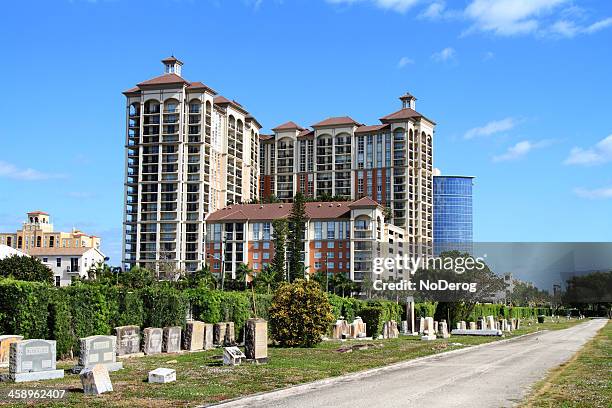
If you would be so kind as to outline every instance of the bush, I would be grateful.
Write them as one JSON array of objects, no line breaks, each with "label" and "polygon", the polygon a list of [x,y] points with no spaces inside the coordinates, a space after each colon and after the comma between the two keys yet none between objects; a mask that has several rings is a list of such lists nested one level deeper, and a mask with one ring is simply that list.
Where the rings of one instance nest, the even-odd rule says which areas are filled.
[{"label": "bush", "polygon": [[26,256],[13,255],[0,260],[0,277],[10,277],[17,280],[26,281],[36,281],[49,283],[53,283],[53,272],[37,258]]},{"label": "bush", "polygon": [[136,290],[122,289],[117,292],[117,298],[118,308],[116,316],[112,323],[113,327],[129,325],[137,325],[142,327],[144,323],[144,316],[145,314],[143,302],[140,292]]},{"label": "bush", "polygon": [[319,343],[333,320],[332,307],[325,292],[321,291],[319,284],[313,281],[298,280],[291,284],[287,283],[282,284],[275,292],[269,312],[272,338],[284,347],[311,347]]},{"label": "bush", "polygon": [[0,279],[0,334],[16,334],[24,336],[25,339],[32,338],[48,338],[49,332],[48,328],[49,302],[50,291],[54,289],[46,284],[38,282],[33,282],[19,281],[12,279]]},{"label": "bush", "polygon": [[112,329],[111,325],[112,319],[116,312],[116,299],[108,294],[112,293],[107,286],[97,284],[85,283],[80,282],[58,290],[69,297],[69,301],[72,318],[72,325],[75,338],[75,349],[78,349],[77,339],[94,335],[110,335]]},{"label": "bush", "polygon": [[158,284],[141,290],[141,294],[144,312],[143,321],[143,327],[157,327],[162,328],[168,326],[178,326],[185,327],[188,302],[188,298],[187,294],[165,283]]},{"label": "bush", "polygon": [[72,329],[72,319],[69,300],[64,291],[53,290],[49,305],[48,327],[50,338],[56,340],[56,349],[58,357],[67,357],[73,355],[73,348],[77,340],[74,335]]},{"label": "bush", "polygon": [[366,332],[367,336],[371,337],[376,338],[382,333],[384,322],[384,311],[382,307],[378,306],[364,306],[360,311],[360,316],[366,325]]}]

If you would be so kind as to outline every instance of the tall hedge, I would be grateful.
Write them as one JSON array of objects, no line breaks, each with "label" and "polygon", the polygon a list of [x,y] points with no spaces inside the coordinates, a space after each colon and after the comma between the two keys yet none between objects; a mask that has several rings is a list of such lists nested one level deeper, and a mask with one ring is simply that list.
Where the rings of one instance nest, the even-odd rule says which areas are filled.
[{"label": "tall hedge", "polygon": [[62,357],[69,356],[77,352],[74,348],[77,342],[77,339],[74,334],[72,326],[72,314],[70,306],[69,298],[62,292],[55,290],[50,297],[48,320],[48,327],[50,338],[56,340],[56,351],[58,356]]},{"label": "tall hedge", "polygon": [[188,296],[184,292],[165,284],[158,284],[141,290],[141,295],[144,313],[143,322],[143,327],[148,327],[185,326],[188,303]]},{"label": "tall hedge", "polygon": [[59,289],[66,293],[69,298],[70,307],[72,318],[72,325],[75,339],[96,335],[108,335],[112,333],[111,321],[116,312],[116,298],[108,295],[117,293],[108,289],[110,288],[101,284],[82,283],[78,282],[70,286]]},{"label": "tall hedge", "polygon": [[50,289],[53,289],[48,284],[36,282],[19,281],[9,278],[0,280],[0,334],[18,334],[24,336],[24,338],[48,338],[49,332],[48,321],[50,294]]}]

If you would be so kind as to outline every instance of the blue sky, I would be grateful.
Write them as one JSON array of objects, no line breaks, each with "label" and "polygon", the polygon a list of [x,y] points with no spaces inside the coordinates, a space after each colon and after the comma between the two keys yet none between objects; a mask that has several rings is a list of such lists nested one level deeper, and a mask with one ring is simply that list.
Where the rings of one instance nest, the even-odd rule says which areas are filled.
[{"label": "blue sky", "polygon": [[120,257],[124,166],[124,90],[162,72],[161,59],[173,53],[184,61],[183,76],[192,81],[201,81],[247,107],[267,130],[290,119],[305,126],[330,116],[348,115],[369,125],[399,108],[398,96],[408,90],[418,97],[417,110],[437,122],[434,164],[445,174],[475,175],[475,239],[479,241],[612,241],[612,210],[612,3],[603,1],[537,0],[472,0],[447,2],[422,0],[353,0],[77,1],[11,2],[5,5],[0,20],[0,42],[5,60],[0,66],[4,97],[0,99],[0,230],[10,231],[19,226],[28,210],[42,209],[51,213],[57,228],[77,227],[103,237],[103,249],[117,265]]}]

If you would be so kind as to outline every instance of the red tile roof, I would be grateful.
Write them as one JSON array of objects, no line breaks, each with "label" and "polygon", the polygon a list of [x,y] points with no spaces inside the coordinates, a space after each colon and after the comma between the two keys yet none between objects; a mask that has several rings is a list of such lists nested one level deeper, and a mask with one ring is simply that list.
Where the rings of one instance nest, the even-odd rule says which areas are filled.
[{"label": "red tile roof", "polygon": [[436,123],[425,117],[421,114],[410,108],[404,108],[397,111],[382,118],[380,118],[381,122],[386,123],[397,120],[415,119],[419,119],[423,118],[435,124]]},{"label": "red tile roof", "polygon": [[246,121],[251,121],[255,123],[258,127],[260,130],[263,127],[257,120],[253,115],[249,114],[245,117]]},{"label": "red tile roof", "polygon": [[391,126],[388,124],[384,124],[380,125],[374,125],[362,126],[358,127],[355,131],[355,133],[363,133],[376,132],[386,128],[389,128]]},{"label": "red tile roof", "polygon": [[[273,204],[244,204],[232,205],[220,210],[211,213],[206,220],[206,222],[235,221],[258,221],[256,220],[266,221],[288,217],[291,211],[292,203],[275,203]],[[351,208],[350,206],[351,202],[307,202],[305,208],[307,217],[311,219],[335,219],[347,215]]]},{"label": "red tile roof", "polygon": [[273,135],[263,134],[260,133],[259,136],[260,139],[263,140],[269,140],[273,138]]},{"label": "red tile roof", "polygon": [[284,130],[299,130],[301,131],[305,129],[301,127],[292,121],[288,121],[288,122],[282,124],[272,129],[273,131]]},{"label": "red tile roof", "polygon": [[197,81],[195,82],[190,82],[188,86],[188,90],[198,90],[202,89],[207,90],[213,94],[214,95],[218,94],[217,93],[216,91],[201,82]]},{"label": "red tile roof", "polygon": [[218,105],[227,106],[231,106],[237,110],[245,114],[245,116],[249,112],[240,104],[234,100],[230,100],[221,95],[216,95],[213,100],[214,104]]},{"label": "red tile roof", "polygon": [[310,136],[314,137],[314,131],[309,129],[304,129],[299,133],[297,137],[300,138],[302,138]]},{"label": "red tile roof", "polygon": [[313,128],[318,127],[336,126],[345,125],[355,125],[359,126],[360,124],[348,116],[343,116],[341,117],[331,117],[312,125]]},{"label": "red tile roof", "polygon": [[184,79],[175,73],[171,73],[167,74],[164,74],[160,76],[153,78],[137,84],[138,87],[152,85],[176,84],[184,84],[189,82]]},{"label": "red tile roof", "polygon": [[351,208],[369,208],[376,207],[380,206],[380,204],[371,198],[366,196],[365,196],[349,204],[350,209]]},{"label": "red tile roof", "polygon": [[169,57],[164,59],[160,62],[167,63],[177,62],[180,63],[181,65],[183,64],[182,61],[179,60],[173,56],[171,56]]},{"label": "red tile roof", "polygon": [[28,215],[31,214],[50,215],[48,213],[40,210],[34,210],[36,211],[32,211],[27,213]]},{"label": "red tile roof", "polygon": [[82,255],[88,251],[94,249],[96,248],[88,247],[70,247],[72,248],[64,247],[55,247],[51,248],[45,247],[36,247],[32,248],[28,251],[29,255],[35,256],[58,255]]}]

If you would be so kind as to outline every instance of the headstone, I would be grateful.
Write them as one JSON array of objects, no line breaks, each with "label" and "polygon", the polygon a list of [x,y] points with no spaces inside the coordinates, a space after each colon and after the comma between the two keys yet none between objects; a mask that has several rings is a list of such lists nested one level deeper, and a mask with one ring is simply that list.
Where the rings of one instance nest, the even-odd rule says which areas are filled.
[{"label": "headstone", "polygon": [[116,371],[123,368],[123,362],[117,362],[116,347],[117,338],[114,336],[106,336],[101,335],[97,336],[91,336],[80,339],[79,359],[77,365],[72,368],[72,373],[77,374],[81,372],[85,368],[92,368],[98,364],[105,366],[108,371]]},{"label": "headstone", "polygon": [[419,335],[423,335],[425,327],[425,319],[422,317],[420,317],[419,322]]},{"label": "headstone", "polygon": [[124,356],[135,355],[140,354],[140,330],[139,326],[134,325],[125,326],[115,327],[115,332],[117,340],[116,346],[117,352],[117,356]]},{"label": "headstone", "polygon": [[460,327],[458,328],[462,329],[466,329],[466,322],[464,321],[460,321]]},{"label": "headstone", "polygon": [[341,315],[334,324],[332,332],[332,339],[343,339],[351,337],[350,333],[351,329],[346,320],[345,321]]},{"label": "headstone", "polygon": [[490,329],[497,329],[495,325],[495,321],[493,316],[491,315],[487,317],[487,328]]},{"label": "headstone", "polygon": [[183,349],[190,351],[195,351],[202,350],[204,345],[204,331],[205,323],[198,321],[191,321],[186,323],[186,327],[185,331]]},{"label": "headstone", "polygon": [[266,320],[262,319],[248,319],[245,328],[245,354],[247,359],[254,360],[259,363],[267,363],[268,359],[268,325]]},{"label": "headstone", "polygon": [[393,321],[395,320],[392,320],[385,322],[383,326],[383,337],[384,339],[397,338],[399,337],[399,331],[397,327],[397,322]]},{"label": "headstone", "polygon": [[414,297],[412,296],[408,296],[406,300],[406,317],[408,325],[408,329],[405,332],[405,334],[412,334],[416,331],[415,322],[415,316],[414,312],[415,308],[414,301]]},{"label": "headstone", "polygon": [[213,349],[214,345],[213,346],[214,326],[213,324],[205,323],[204,326],[204,337],[203,346],[204,350],[208,350]]},{"label": "headstone", "polygon": [[153,370],[148,373],[148,383],[168,383],[176,381],[176,372],[174,369],[164,368],[158,368]]},{"label": "headstone", "polygon": [[22,382],[61,378],[64,378],[64,371],[56,369],[56,340],[32,339],[11,343],[10,347],[9,368],[9,380],[16,382]]},{"label": "headstone", "polygon": [[425,320],[423,335],[421,336],[421,340],[429,341],[430,340],[434,340],[436,339],[436,335],[435,333],[433,317],[426,317]]},{"label": "headstone", "polygon": [[22,340],[24,336],[16,335],[0,335],[0,367],[8,367],[9,363],[10,349],[10,345],[15,342]]},{"label": "headstone", "polygon": [[227,322],[226,325],[225,336],[223,344],[223,345],[227,347],[236,345],[235,336],[235,327],[234,322]]},{"label": "headstone", "polygon": [[143,339],[143,350],[145,355],[160,354],[162,351],[163,333],[163,329],[159,328],[144,328]]},{"label": "headstone", "polygon": [[240,365],[241,360],[246,357],[238,347],[232,346],[230,347],[224,347],[223,361],[223,365],[230,365],[234,366],[236,365]]},{"label": "headstone", "polygon": [[434,321],[434,333],[438,333],[438,328],[439,326],[438,321]]},{"label": "headstone", "polygon": [[[476,322],[472,322],[474,321],[470,322],[469,323],[469,329],[472,330],[477,330]],[[463,329],[465,329],[464,327]]]},{"label": "headstone", "polygon": [[480,330],[486,330],[486,324],[484,319],[482,318],[478,318],[477,323],[477,329]]},{"label": "headstone", "polygon": [[501,330],[493,330],[485,329],[469,330],[455,329],[450,333],[453,335],[465,335],[488,336],[503,336],[503,334]]},{"label": "headstone", "polygon": [[173,326],[171,327],[165,327],[163,330],[163,334],[162,351],[165,353],[179,353],[181,350],[181,332],[182,330],[180,326]]},{"label": "headstone", "polygon": [[410,334],[408,330],[408,323],[407,321],[403,321],[401,322],[402,328],[402,334]]},{"label": "headstone", "polygon": [[235,344],[234,322],[220,322],[215,324],[214,323],[213,340],[213,344],[227,347]]},{"label": "headstone", "polygon": [[450,335],[448,331],[447,322],[444,320],[443,320],[439,323],[438,328],[438,332],[437,332],[440,337],[445,339],[450,337]]},{"label": "headstone", "polygon": [[364,338],[367,336],[366,333],[366,322],[365,324],[361,318],[362,317],[357,316],[351,324],[350,327],[350,334],[352,338]]},{"label": "headstone", "polygon": [[461,322],[457,322],[456,327],[457,329],[461,329]]},{"label": "headstone", "polygon": [[108,370],[105,365],[99,364],[94,365],[96,366],[84,368],[80,373],[80,378],[83,388],[84,394],[89,395],[98,395],[107,392],[112,392],[113,389]]}]

